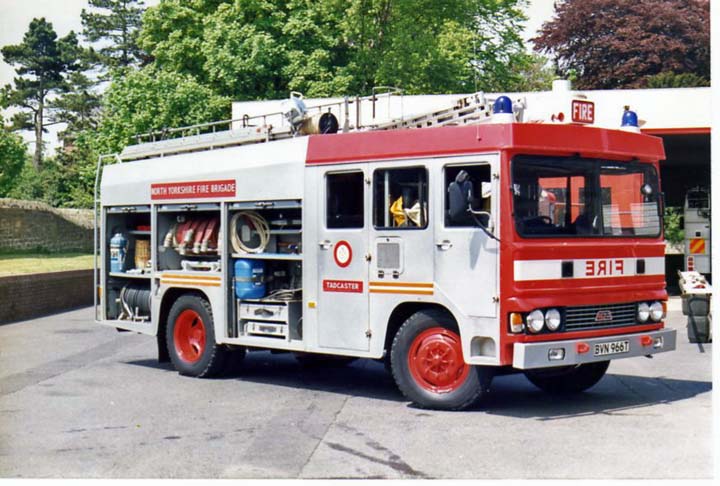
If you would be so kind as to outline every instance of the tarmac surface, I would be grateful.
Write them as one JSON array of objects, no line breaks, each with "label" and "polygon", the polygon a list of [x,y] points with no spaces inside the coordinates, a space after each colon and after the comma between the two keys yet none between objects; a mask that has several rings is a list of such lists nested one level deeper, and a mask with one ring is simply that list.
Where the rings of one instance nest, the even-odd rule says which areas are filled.
[{"label": "tarmac surface", "polygon": [[614,360],[605,378],[591,390],[571,398],[554,398],[536,389],[521,374],[495,378],[490,395],[474,410],[463,412],[438,412],[414,408],[404,399],[381,364],[361,359],[346,367],[304,368],[290,354],[249,353],[243,364],[219,379],[196,379],[179,376],[170,365],[156,362],[155,338],[116,331],[93,323],[91,308],[0,326],[0,477],[63,478],[443,478],[513,479],[590,478],[595,479],[708,478],[712,477],[711,344],[689,344],[678,300],[673,298],[667,326],[678,329],[678,350],[648,358]]}]

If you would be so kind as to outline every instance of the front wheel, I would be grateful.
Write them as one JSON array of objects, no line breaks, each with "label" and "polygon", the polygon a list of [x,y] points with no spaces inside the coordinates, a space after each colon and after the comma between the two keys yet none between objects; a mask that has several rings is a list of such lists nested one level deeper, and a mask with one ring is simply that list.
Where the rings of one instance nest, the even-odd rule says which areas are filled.
[{"label": "front wheel", "polygon": [[569,394],[582,392],[590,388],[599,382],[605,374],[609,366],[610,361],[601,361],[603,362],[588,363],[570,367],[564,367],[536,370],[526,370],[525,374],[529,381],[542,390],[549,393],[556,394]]},{"label": "front wheel", "polygon": [[200,296],[191,294],[179,297],[173,304],[168,315],[167,328],[167,347],[171,361],[178,372],[184,375],[200,377],[207,377],[217,375],[222,369],[227,358],[227,350],[215,342],[212,312],[209,302]]},{"label": "front wheel", "polygon": [[469,365],[464,362],[460,338],[454,321],[448,314],[435,310],[426,310],[415,313],[403,323],[394,338],[391,350],[391,370],[397,386],[407,398],[420,407],[447,410],[459,410],[467,408],[475,404],[489,388],[492,377],[488,369]]}]

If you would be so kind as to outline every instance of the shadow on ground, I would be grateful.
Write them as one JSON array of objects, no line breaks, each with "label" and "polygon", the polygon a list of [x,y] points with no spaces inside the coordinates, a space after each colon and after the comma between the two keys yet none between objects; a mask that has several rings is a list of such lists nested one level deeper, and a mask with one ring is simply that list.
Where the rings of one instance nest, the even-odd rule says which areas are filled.
[{"label": "shadow on ground", "polygon": [[[683,400],[711,391],[712,383],[708,381],[679,380],[661,377],[655,378],[608,373],[599,384],[584,393],[568,396],[553,396],[538,390],[521,374],[499,376],[494,379],[490,393],[469,413],[476,412],[546,421],[596,414],[622,415],[632,410]],[[233,363],[219,380],[240,380],[292,388],[298,388],[359,397],[400,402],[406,401],[395,385],[392,377],[380,362],[364,359],[360,359],[348,365],[305,366],[298,363],[291,354],[272,354],[268,352],[252,352],[240,363]],[[176,373],[170,363],[160,363],[152,359],[125,362],[129,364],[157,369]]]}]

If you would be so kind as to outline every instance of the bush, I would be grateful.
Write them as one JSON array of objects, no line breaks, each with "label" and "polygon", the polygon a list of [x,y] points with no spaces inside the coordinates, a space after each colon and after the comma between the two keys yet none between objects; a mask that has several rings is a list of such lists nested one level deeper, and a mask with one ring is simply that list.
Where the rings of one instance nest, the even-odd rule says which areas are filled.
[{"label": "bush", "polygon": [[684,234],[683,208],[679,207],[665,207],[664,224],[665,240],[674,245],[678,245],[684,242],[685,237]]}]

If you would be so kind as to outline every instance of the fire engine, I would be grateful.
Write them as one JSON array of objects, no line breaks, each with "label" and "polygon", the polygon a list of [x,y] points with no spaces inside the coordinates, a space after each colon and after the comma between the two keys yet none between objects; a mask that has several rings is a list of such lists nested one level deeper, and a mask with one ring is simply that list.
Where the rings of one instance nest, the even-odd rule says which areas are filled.
[{"label": "fire engine", "polygon": [[278,114],[284,123],[269,124],[269,116],[251,117],[147,134],[119,153],[99,158],[96,189],[96,320],[101,324],[156,337],[160,361],[170,360],[179,373],[200,378],[220,373],[226,362],[258,349],[291,352],[304,357],[367,358],[385,361],[403,395],[420,407],[463,410],[488,392],[493,375],[522,371],[540,389],[554,393],[580,392],[601,380],[612,359],[646,356],[675,349],[676,332],[665,327],[666,300],[659,161],[665,157],[661,139],[639,133],[636,113],[625,109],[620,130],[594,127],[595,104],[577,92],[564,91],[544,107],[528,107],[524,100],[478,93],[461,98],[446,109],[367,122],[380,97],[347,98],[330,106],[309,107],[295,93]]}]

